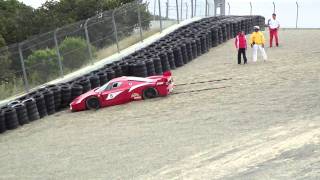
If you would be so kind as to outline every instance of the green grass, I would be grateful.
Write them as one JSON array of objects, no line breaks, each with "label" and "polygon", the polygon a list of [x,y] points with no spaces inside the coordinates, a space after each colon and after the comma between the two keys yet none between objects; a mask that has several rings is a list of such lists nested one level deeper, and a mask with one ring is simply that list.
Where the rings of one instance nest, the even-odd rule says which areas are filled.
[{"label": "green grass", "polygon": [[[120,49],[121,50],[125,49],[139,42],[140,40],[140,34],[138,33],[136,33],[128,37],[123,38],[119,41],[119,45]],[[114,44],[112,45],[107,47],[99,50],[97,52],[97,57],[95,61],[99,61],[116,53],[117,53],[117,48],[116,44]],[[153,30],[144,31],[143,34],[143,39],[145,39],[161,31],[159,30],[161,29],[151,29]]]},{"label": "green grass", "polygon": [[16,79],[9,83],[5,83],[0,85],[0,100],[1,100],[5,99],[14,95],[16,95],[20,94],[24,92],[24,84],[22,80],[23,79]]}]

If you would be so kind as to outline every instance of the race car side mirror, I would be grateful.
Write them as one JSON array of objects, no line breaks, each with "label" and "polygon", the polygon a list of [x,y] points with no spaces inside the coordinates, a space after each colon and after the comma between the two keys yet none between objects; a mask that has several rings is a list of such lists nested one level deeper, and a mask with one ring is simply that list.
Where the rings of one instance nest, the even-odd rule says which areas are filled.
[{"label": "race car side mirror", "polygon": [[171,74],[172,76],[171,71],[167,71],[163,73],[163,76],[171,76]]}]

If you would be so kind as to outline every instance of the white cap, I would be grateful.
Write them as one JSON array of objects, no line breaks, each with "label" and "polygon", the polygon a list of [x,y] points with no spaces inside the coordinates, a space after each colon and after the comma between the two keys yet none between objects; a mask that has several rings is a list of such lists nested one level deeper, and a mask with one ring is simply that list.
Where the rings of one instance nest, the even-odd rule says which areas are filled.
[{"label": "white cap", "polygon": [[258,26],[254,26],[254,29],[260,29],[260,27]]}]

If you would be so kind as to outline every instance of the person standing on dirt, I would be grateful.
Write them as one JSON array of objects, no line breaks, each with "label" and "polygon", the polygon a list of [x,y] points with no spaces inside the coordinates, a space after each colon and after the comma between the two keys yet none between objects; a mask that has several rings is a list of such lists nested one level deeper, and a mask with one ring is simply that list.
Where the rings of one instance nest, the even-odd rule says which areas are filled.
[{"label": "person standing on dirt", "polygon": [[270,47],[272,47],[273,41],[273,37],[275,37],[276,44],[277,48],[279,46],[278,39],[278,31],[280,27],[280,23],[279,22],[276,18],[276,14],[274,12],[272,15],[272,18],[268,20],[268,23],[270,35]]},{"label": "person standing on dirt", "polygon": [[244,31],[240,31],[236,37],[235,41],[235,45],[238,51],[238,64],[241,64],[241,55],[243,55],[244,63],[245,64],[247,64],[247,59],[246,55],[247,43],[245,33]]},{"label": "person standing on dirt", "polygon": [[253,47],[253,62],[256,62],[257,60],[258,49],[261,53],[264,61],[268,60],[267,59],[267,56],[264,48],[265,40],[263,33],[260,31],[260,27],[258,26],[254,26],[254,32],[251,34],[250,39],[250,44],[252,49]]}]

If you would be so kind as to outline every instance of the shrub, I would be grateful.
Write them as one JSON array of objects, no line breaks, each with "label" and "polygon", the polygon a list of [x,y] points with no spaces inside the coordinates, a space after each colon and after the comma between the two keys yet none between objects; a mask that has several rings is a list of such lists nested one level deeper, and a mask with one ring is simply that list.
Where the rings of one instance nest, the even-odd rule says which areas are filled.
[{"label": "shrub", "polygon": [[58,60],[55,49],[47,49],[43,50],[39,50],[35,51],[30,55],[28,57],[25,63],[28,75],[29,75],[29,80],[30,78],[33,83],[43,83],[47,82],[53,78],[58,77],[59,73],[59,69]]},{"label": "shrub", "polygon": [[11,60],[9,58],[10,53],[9,52],[5,42],[1,35],[0,36],[0,70],[0,84],[7,82],[9,82],[13,77],[14,79],[14,74],[12,74],[12,72],[10,68],[11,64]]},{"label": "shrub", "polygon": [[[60,44],[59,48],[61,55],[63,58],[63,66],[68,69],[73,70],[77,69],[84,65],[88,63],[90,58],[89,55],[86,41],[82,38],[78,37],[68,37]],[[90,44],[92,50],[93,56],[95,53],[95,48],[91,45]]]}]

